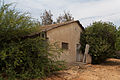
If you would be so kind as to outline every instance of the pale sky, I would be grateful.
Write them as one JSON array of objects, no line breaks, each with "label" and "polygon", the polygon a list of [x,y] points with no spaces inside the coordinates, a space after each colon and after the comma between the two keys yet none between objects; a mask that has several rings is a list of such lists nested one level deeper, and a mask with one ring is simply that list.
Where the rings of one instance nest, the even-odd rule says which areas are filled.
[{"label": "pale sky", "polygon": [[30,12],[32,17],[37,18],[35,19],[39,19],[40,17],[41,11],[42,13],[45,9],[47,10],[51,10],[52,14],[54,15],[54,19],[60,14],[62,14],[64,10],[69,11],[71,12],[69,13],[71,13],[73,17],[74,15],[75,20],[80,20],[80,23],[85,27],[95,21],[100,21],[100,20],[104,21],[108,21],[112,22],[116,25],[119,26],[120,24],[120,0],[5,0],[6,4],[7,3],[15,2],[16,6],[17,9],[24,12]]}]

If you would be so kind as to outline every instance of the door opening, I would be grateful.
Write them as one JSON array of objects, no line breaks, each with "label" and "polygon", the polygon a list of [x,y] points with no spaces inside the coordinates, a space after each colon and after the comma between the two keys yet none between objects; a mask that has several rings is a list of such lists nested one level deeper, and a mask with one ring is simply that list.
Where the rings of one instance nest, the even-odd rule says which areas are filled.
[{"label": "door opening", "polygon": [[80,44],[76,44],[76,61],[79,62],[81,61],[80,56],[80,49],[81,45]]}]

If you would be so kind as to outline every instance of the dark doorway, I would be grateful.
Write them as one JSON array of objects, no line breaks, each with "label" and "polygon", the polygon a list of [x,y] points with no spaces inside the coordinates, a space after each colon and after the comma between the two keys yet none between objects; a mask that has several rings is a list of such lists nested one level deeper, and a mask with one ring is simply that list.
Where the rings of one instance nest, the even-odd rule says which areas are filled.
[{"label": "dark doorway", "polygon": [[80,56],[80,49],[81,45],[80,44],[76,44],[76,61],[79,62],[81,61]]}]

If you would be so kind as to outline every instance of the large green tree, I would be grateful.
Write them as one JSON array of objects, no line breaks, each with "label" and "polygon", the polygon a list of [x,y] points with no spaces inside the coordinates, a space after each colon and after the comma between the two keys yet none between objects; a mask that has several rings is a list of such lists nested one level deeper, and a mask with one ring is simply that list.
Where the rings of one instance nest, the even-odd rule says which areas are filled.
[{"label": "large green tree", "polygon": [[115,53],[115,49],[116,35],[116,30],[117,32],[116,27],[113,23],[108,22],[104,22],[98,21],[100,22],[95,22],[91,25],[85,28],[85,33],[84,31],[81,37],[82,51],[84,52],[85,45],[87,44],[91,45],[90,46],[89,54],[92,56],[92,62],[94,63],[98,63],[102,62],[109,57],[110,57]]},{"label": "large green tree", "polygon": [[[33,78],[40,78],[47,75],[52,72],[61,68],[59,64],[59,61],[54,60],[54,57],[56,60],[56,57],[53,56],[52,53],[56,53],[60,52],[47,43],[45,39],[44,40],[41,36],[35,37],[29,37],[30,35],[32,36],[31,33],[35,32],[37,27],[40,25],[28,15],[30,14],[22,13],[17,11],[13,8],[9,7],[12,5],[10,4],[6,4],[2,6],[0,6],[0,71],[1,77],[3,77],[13,80],[16,78],[28,79]],[[52,58],[52,59],[50,58],[51,56]],[[55,47],[54,44],[53,46]]]}]

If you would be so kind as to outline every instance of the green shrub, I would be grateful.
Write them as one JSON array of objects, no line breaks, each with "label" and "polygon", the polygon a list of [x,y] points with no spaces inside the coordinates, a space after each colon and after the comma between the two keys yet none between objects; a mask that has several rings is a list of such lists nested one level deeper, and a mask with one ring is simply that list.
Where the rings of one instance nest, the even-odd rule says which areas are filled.
[{"label": "green shrub", "polygon": [[114,53],[115,49],[116,35],[116,27],[111,23],[104,22],[98,21],[100,22],[95,22],[91,25],[86,28],[85,29],[85,33],[84,31],[81,37],[82,52],[84,52],[85,46],[87,44],[91,45],[90,46],[89,53],[92,57],[92,63],[100,63],[102,62],[109,57],[112,57],[115,52]]},{"label": "green shrub", "polygon": [[120,51],[120,27],[119,27],[116,34],[117,35],[116,44],[116,50],[119,51]]},{"label": "green shrub", "polygon": [[119,58],[120,60],[120,27],[118,27],[116,35],[117,39],[116,40],[116,54],[114,56],[115,58]]},{"label": "green shrub", "polygon": [[[45,39],[41,38],[40,36],[33,38],[25,38],[26,35],[31,35],[31,33],[35,31],[36,26],[39,26],[38,23],[29,16],[26,14],[19,12],[14,9],[8,7],[12,4],[7,4],[0,7],[0,66],[1,80],[3,76],[3,78],[7,78],[11,80],[14,80],[15,78],[26,79],[37,78],[41,78],[46,76],[52,72],[58,70],[62,69],[64,67],[62,62],[61,61],[53,60],[57,57],[51,54],[55,53],[59,53],[62,51],[57,48],[56,49],[47,43]],[[52,58],[52,59],[50,58],[51,56]],[[50,51],[51,50],[53,51]]]}]

